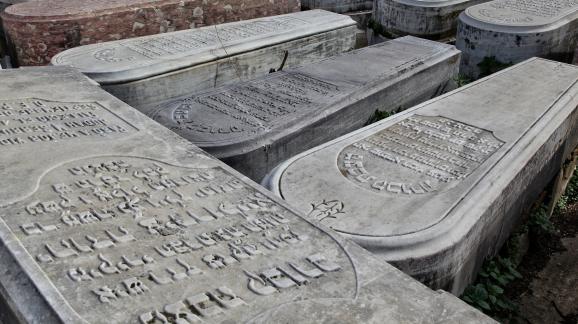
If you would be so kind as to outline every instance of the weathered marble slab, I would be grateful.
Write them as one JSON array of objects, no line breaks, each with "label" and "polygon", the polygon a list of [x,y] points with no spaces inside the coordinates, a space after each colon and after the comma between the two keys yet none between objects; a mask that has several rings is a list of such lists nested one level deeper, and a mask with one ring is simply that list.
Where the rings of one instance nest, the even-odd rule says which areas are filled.
[{"label": "weathered marble slab", "polygon": [[363,126],[377,109],[391,111],[424,101],[438,94],[457,72],[459,53],[453,46],[411,37],[407,37],[351,52],[315,63],[275,73],[252,81],[199,94],[195,94],[172,100],[150,109],[144,109],[151,117],[235,168],[254,180],[259,180],[278,163],[304,150],[332,139]]},{"label": "weathered marble slab", "polygon": [[574,0],[497,0],[469,8],[460,15],[456,45],[464,54],[461,65],[462,73],[472,77],[477,77],[480,73],[479,64],[487,57],[494,57],[496,64],[517,63],[531,57],[542,57],[568,63],[572,63],[578,42],[578,1]]},{"label": "weathered marble slab", "polygon": [[489,77],[303,153],[283,163],[264,180],[267,186],[307,215],[396,265],[400,269],[432,287],[442,287],[458,295],[474,277],[484,259],[498,250],[522,216],[521,210],[529,206],[558,171],[567,154],[573,150],[578,140],[578,67],[540,59],[532,59]]},{"label": "weathered marble slab", "polygon": [[21,65],[44,65],[50,62],[51,57],[66,49],[83,45],[155,34],[256,18],[296,12],[300,10],[300,0],[121,0],[42,0],[40,1],[26,1],[10,6],[1,16],[5,31],[17,56],[17,62]]},{"label": "weathered marble slab", "polygon": [[56,55],[52,60],[52,64],[73,66],[101,84],[106,90],[132,106],[137,107],[171,98],[249,79],[266,74],[281,67],[287,52],[285,67],[300,65],[348,51],[355,47],[355,22],[349,17],[321,10],[313,10],[285,15],[257,19],[189,30],[84,46],[71,49]]},{"label": "weathered marble slab", "polygon": [[2,321],[8,316],[7,323],[190,323],[285,322],[293,319],[302,322],[386,322],[429,323],[490,320],[449,294],[433,292],[356,245],[336,236],[324,227],[309,222],[288,205],[225,165],[105,92],[86,77],[68,68],[50,67],[0,71],[0,175],[6,185],[0,189],[0,285]]},{"label": "weathered marble slab", "polygon": [[302,0],[301,5],[303,10],[317,9],[321,9],[330,11],[338,13],[346,13],[358,11],[371,10],[373,6],[373,0]]},{"label": "weathered marble slab", "polygon": [[488,1],[489,0],[376,0],[373,11],[373,19],[382,26],[389,37],[397,37],[407,35],[411,35],[429,39],[442,40],[454,38],[455,34],[459,15],[462,11],[471,6]]}]

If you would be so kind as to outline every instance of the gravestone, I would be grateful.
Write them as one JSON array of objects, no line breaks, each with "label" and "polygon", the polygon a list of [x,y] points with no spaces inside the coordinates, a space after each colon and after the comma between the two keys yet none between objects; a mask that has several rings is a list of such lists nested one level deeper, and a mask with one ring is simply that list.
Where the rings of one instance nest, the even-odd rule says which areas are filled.
[{"label": "gravestone", "polygon": [[501,66],[518,63],[531,57],[541,57],[568,63],[572,63],[578,42],[578,1],[574,0],[497,0],[468,8],[460,15],[456,46],[464,52],[461,65],[461,73],[474,78],[492,73]]},{"label": "gravestone", "polygon": [[42,0],[40,1],[28,1],[10,6],[1,15],[5,32],[16,55],[16,59],[19,65],[44,65],[49,63],[52,56],[66,49],[83,45],[161,33],[223,23],[295,12],[300,10],[299,0],[218,0],[214,1],[192,0],[57,0]]},{"label": "gravestone", "polygon": [[52,60],[52,65],[66,65],[75,67],[99,83],[108,91],[130,105],[139,108],[145,105],[175,97],[245,80],[269,73],[271,69],[301,65],[353,49],[355,45],[355,22],[346,16],[320,10],[314,10],[285,15],[224,24],[196,29],[77,47],[58,54]]},{"label": "gravestone", "polygon": [[301,5],[303,10],[317,9],[321,9],[330,11],[338,13],[345,13],[361,11],[371,10],[373,5],[373,0],[302,0]]},{"label": "gravestone", "polygon": [[450,40],[455,37],[458,16],[462,11],[471,6],[488,1],[489,0],[376,0],[373,10],[373,20],[380,25],[387,37],[392,38],[407,35],[411,35],[429,39],[442,40]]},{"label": "gravestone", "polygon": [[472,281],[485,258],[496,252],[522,218],[522,210],[531,205],[549,182],[555,176],[568,153],[577,145],[578,67],[541,59],[532,59],[491,76],[305,152],[281,164],[263,182],[275,192],[306,214],[392,263],[405,272],[434,288],[442,288],[458,295]]},{"label": "gravestone", "polygon": [[199,149],[105,92],[91,80],[70,68],[40,67],[0,71],[0,175],[8,185],[0,188],[0,293],[2,321],[9,323],[184,323],[281,322],[293,319],[302,322],[433,322],[472,321],[492,321],[447,293],[433,292],[354,244],[336,236],[324,227],[308,222],[290,206]]},{"label": "gravestone", "polygon": [[197,93],[168,101],[155,107],[144,109],[152,118],[235,168],[247,176],[258,181],[278,163],[300,152],[363,126],[377,110],[391,111],[424,101],[441,92],[451,78],[456,75],[460,53],[453,46],[411,37],[406,37],[351,52],[311,64],[274,73],[262,78],[232,86],[228,86],[204,93]]}]

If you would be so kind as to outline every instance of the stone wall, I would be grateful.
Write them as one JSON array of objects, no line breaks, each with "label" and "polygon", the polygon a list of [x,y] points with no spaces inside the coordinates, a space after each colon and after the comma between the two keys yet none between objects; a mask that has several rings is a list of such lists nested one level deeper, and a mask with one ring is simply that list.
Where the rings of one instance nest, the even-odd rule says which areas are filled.
[{"label": "stone wall", "polygon": [[2,15],[4,28],[19,65],[44,65],[49,63],[52,56],[66,49],[82,45],[161,33],[260,17],[295,12],[300,8],[300,0],[221,0],[208,2],[201,0],[161,0],[157,1],[135,0],[116,1],[106,0],[95,2],[87,0],[43,0],[23,3],[11,6]]}]

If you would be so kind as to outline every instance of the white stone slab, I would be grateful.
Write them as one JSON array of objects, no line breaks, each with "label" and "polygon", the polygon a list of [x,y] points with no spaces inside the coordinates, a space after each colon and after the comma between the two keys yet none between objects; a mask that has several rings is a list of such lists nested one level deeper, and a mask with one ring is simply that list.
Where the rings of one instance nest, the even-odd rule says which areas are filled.
[{"label": "white stone slab", "polygon": [[355,45],[356,23],[349,17],[321,10],[309,11],[229,23],[201,28],[77,47],[58,54],[52,59],[52,65],[63,65],[75,67],[102,85],[106,90],[132,106],[136,107],[192,92],[204,90],[249,79],[269,73],[270,69],[277,69],[281,66],[287,51],[286,67],[301,65],[353,49]]},{"label": "white stone slab", "polygon": [[459,52],[453,46],[411,37],[405,37],[385,43],[351,52],[315,63],[283,71],[252,81],[222,88],[205,93],[192,95],[169,101],[147,111],[153,111],[152,118],[219,158],[254,180],[259,180],[278,163],[302,151],[364,126],[376,110],[391,111],[425,101],[439,93],[453,76],[457,75]]},{"label": "white stone slab", "polygon": [[382,322],[433,323],[459,321],[492,321],[448,294],[433,292],[351,242],[338,237],[326,228],[309,222],[287,204],[199,149],[105,92],[86,77],[68,68],[50,67],[0,71],[0,173],[5,185],[0,188],[0,284],[2,320],[11,323],[145,323],[159,322],[178,323],[288,322]]},{"label": "white stone slab", "polygon": [[376,0],[373,11],[373,19],[383,27],[389,37],[397,37],[407,35],[411,35],[429,39],[442,40],[454,38],[458,21],[457,17],[462,11],[471,6],[488,1],[489,0]]},{"label": "white stone slab", "polygon": [[303,10],[317,9],[321,9],[330,11],[338,13],[346,13],[358,11],[371,10],[373,5],[373,0],[302,0],[301,5]]},{"label": "white stone slab", "polygon": [[317,220],[394,264],[405,272],[433,287],[441,287],[458,294],[471,282],[484,259],[497,251],[521,217],[521,210],[531,204],[557,172],[566,155],[574,149],[578,140],[578,67],[540,59],[533,59],[383,120],[305,152],[281,164],[264,181],[268,187],[313,219]]},{"label": "white stone slab", "polygon": [[493,57],[500,63],[517,63],[532,57],[542,57],[564,62],[571,63],[578,43],[578,1],[572,0],[497,0],[468,8],[460,15],[456,46],[463,51],[464,55],[461,66],[462,73],[472,77],[477,77],[480,72],[478,65],[485,57]]}]

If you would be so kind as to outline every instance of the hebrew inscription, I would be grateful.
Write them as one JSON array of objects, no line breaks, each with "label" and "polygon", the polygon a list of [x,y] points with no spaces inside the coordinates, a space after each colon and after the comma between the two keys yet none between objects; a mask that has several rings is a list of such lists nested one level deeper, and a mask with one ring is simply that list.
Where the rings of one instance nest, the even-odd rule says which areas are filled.
[{"label": "hebrew inscription", "polygon": [[[209,139],[214,139],[221,135],[240,133],[251,134],[266,130],[272,122],[303,110],[303,106],[312,106],[338,94],[340,89],[335,85],[297,72],[293,72],[252,82],[248,82],[238,86],[226,88],[220,91],[193,97],[171,104],[173,108],[160,110],[153,118],[165,125],[176,125],[171,128],[177,132],[194,133],[198,136],[204,134]],[[168,122],[165,118],[169,119],[173,122]]]},{"label": "hebrew inscription", "polygon": [[99,104],[87,102],[80,103],[62,102],[55,102],[39,99],[23,99],[19,100],[0,100],[0,147],[19,146],[37,143],[53,143],[77,140],[88,138],[95,139],[111,139],[135,131],[135,128]]},{"label": "hebrew inscription", "polygon": [[[236,41],[241,41],[251,37],[267,35],[276,33],[297,27],[309,23],[303,20],[291,17],[278,17],[265,20],[252,21],[233,25],[235,26],[221,26],[213,28],[207,28],[200,30],[190,30],[186,32],[181,32],[159,35],[155,37],[139,38],[122,43],[123,46],[150,59],[158,59],[163,57],[191,52],[212,46],[221,46],[225,43]],[[115,57],[113,53],[99,51],[94,54],[95,59],[111,62],[117,62],[123,58]]]},{"label": "hebrew inscription", "polygon": [[198,169],[179,167],[143,158],[119,157],[90,159],[73,163],[57,168],[44,177],[38,190],[25,200],[10,206],[11,211],[3,214],[2,219],[41,268],[79,314],[95,314],[112,322],[169,323],[192,323],[207,320],[244,307],[264,296],[282,293],[313,282],[340,276],[347,261],[334,259],[340,252],[333,248],[318,250],[310,239],[317,229],[295,221],[295,215],[220,168]]},{"label": "hebrew inscription", "polygon": [[468,176],[504,144],[503,142],[493,136],[491,132],[446,118],[413,115],[345,148],[338,156],[338,167],[346,178],[357,185],[375,192],[404,195],[426,194],[443,188]]},{"label": "hebrew inscription", "polygon": [[486,8],[477,10],[478,14],[495,22],[512,23],[533,23],[545,19],[549,20],[560,17],[578,9],[578,0],[572,0],[504,0],[502,1],[495,1],[485,4]]}]

